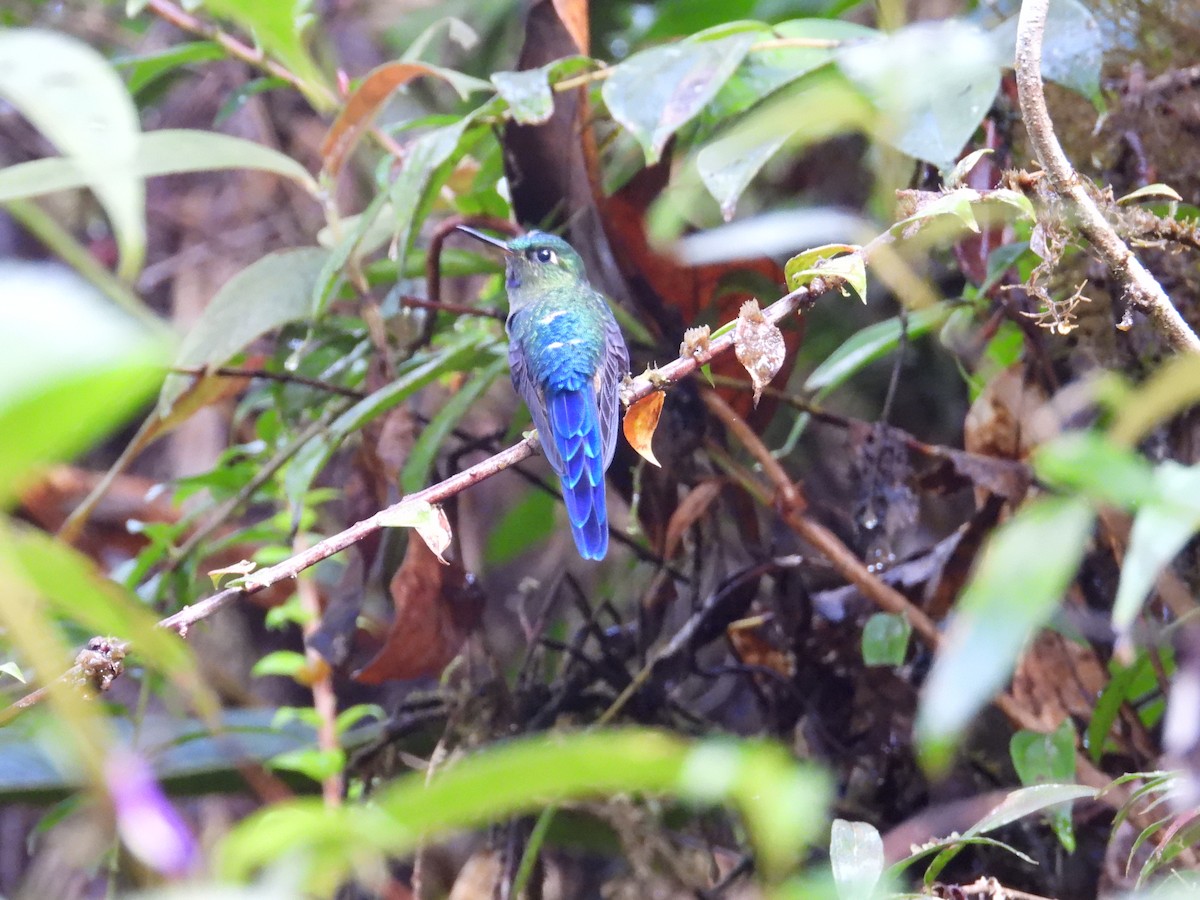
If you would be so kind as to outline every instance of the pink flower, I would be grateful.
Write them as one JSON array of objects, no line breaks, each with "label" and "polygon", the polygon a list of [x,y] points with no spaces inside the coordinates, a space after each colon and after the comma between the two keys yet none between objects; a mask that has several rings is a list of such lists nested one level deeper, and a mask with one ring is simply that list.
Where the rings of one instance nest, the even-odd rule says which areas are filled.
[{"label": "pink flower", "polygon": [[111,757],[106,766],[106,778],[116,817],[118,833],[128,850],[144,864],[168,877],[175,878],[182,877],[194,869],[198,860],[198,850],[193,836],[183,819],[167,799],[147,762],[137,754],[117,752]]}]

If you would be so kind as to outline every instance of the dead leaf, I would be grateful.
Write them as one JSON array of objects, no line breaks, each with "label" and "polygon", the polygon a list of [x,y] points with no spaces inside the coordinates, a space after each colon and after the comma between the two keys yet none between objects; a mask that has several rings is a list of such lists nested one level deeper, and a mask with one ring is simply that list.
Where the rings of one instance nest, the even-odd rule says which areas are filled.
[{"label": "dead leaf", "polygon": [[661,464],[654,455],[652,448],[652,440],[660,418],[666,395],[663,391],[655,391],[630,406],[623,419],[623,431],[627,441],[636,452],[649,462],[661,468]]},{"label": "dead leaf", "polygon": [[667,559],[673,558],[684,535],[705,513],[720,493],[723,482],[714,479],[700,483],[689,491],[673,512],[668,523],[664,545],[663,556]]},{"label": "dead leaf", "polygon": [[1013,675],[1012,692],[1014,699],[1037,718],[1042,729],[1052,732],[1068,717],[1089,721],[1094,711],[1095,700],[1108,682],[1107,671],[1090,646],[1066,639],[1056,631],[1044,630],[1037,635],[1021,658]]},{"label": "dead leaf", "polygon": [[749,299],[742,305],[734,332],[735,352],[738,361],[750,375],[754,386],[754,402],[756,406],[761,396],[762,390],[780,369],[786,356],[786,345],[781,331],[763,315],[756,299]]},{"label": "dead leaf", "polygon": [[680,356],[692,356],[707,351],[710,343],[711,335],[711,328],[707,325],[686,329],[679,351]]},{"label": "dead leaf", "polygon": [[775,644],[767,630],[767,625],[770,620],[770,615],[758,615],[732,622],[727,626],[726,634],[738,659],[744,664],[774,671],[788,680],[794,677],[796,665],[795,656],[788,650],[782,649]]},{"label": "dead leaf", "polygon": [[437,675],[457,655],[471,630],[478,624],[482,609],[477,593],[471,591],[461,567],[440,565],[439,558],[423,540],[410,539],[404,560],[389,583],[395,614],[380,651],[353,676],[359,682],[377,684],[387,680],[404,680]]},{"label": "dead leaf", "polygon": [[321,154],[326,172],[335,178],[351,152],[364,133],[369,129],[376,114],[396,89],[417,77],[429,75],[442,77],[437,70],[419,63],[407,62],[391,62],[380,66],[368,73],[346,103],[326,135],[321,147]]},{"label": "dead leaf", "polygon": [[585,55],[589,54],[590,38],[588,4],[587,0],[552,0],[553,6],[560,20],[576,45],[578,53]]},{"label": "dead leaf", "polygon": [[[657,334],[675,336],[679,324],[706,321],[722,323],[734,320],[741,304],[754,295],[773,296],[772,288],[782,294],[785,277],[782,267],[769,257],[690,267],[681,265],[673,256],[655,251],[645,225],[651,208],[668,184],[671,165],[664,163],[643,169],[612,196],[598,195],[606,236],[641,318]],[[719,396],[754,427],[760,427],[772,418],[778,401],[768,396],[760,408],[753,406],[751,393],[742,387],[718,387]],[[782,373],[786,378],[802,341],[805,321],[794,318],[784,334],[788,349]],[[722,356],[711,364],[712,375],[746,381],[745,371],[732,356]]]}]

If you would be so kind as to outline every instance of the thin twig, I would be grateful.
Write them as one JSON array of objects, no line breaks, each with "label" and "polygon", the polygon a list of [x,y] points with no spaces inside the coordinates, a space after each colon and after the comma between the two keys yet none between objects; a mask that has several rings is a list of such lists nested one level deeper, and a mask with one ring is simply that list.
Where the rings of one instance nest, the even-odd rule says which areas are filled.
[{"label": "thin twig", "polygon": [[185,31],[210,40],[217,44],[231,56],[256,67],[296,88],[303,95],[324,104],[320,112],[328,112],[337,102],[336,96],[324,85],[306,82],[283,65],[269,58],[260,50],[251,47],[214,25],[204,22],[168,0],[148,0],[146,8],[162,19]]},{"label": "thin twig", "polygon": [[1148,315],[1168,343],[1179,352],[1200,352],[1200,339],[1179,313],[1159,283],[1134,255],[1101,211],[1081,178],[1071,165],[1055,135],[1045,100],[1041,70],[1042,45],[1049,0],[1023,0],[1019,16],[1016,49],[1016,79],[1022,116],[1037,158],[1045,171],[1051,188],[1064,200],[1077,218],[1079,231],[1086,237],[1122,288],[1129,303]]},{"label": "thin twig", "polygon": [[277,372],[265,370],[223,366],[212,369],[197,367],[177,367],[170,369],[172,373],[196,377],[210,376],[236,378],[258,379],[295,384],[355,399],[364,399],[368,394],[359,390],[287,372]]},{"label": "thin twig", "polygon": [[[297,576],[301,572],[387,526],[405,504],[421,501],[438,504],[468,488],[532,456],[537,445],[535,438],[530,437],[428,488],[405,497],[396,503],[273,566],[254,572],[243,584],[225,589],[181,609],[158,623],[160,627],[172,629],[185,638],[191,627],[238,599],[258,593],[275,584]],[[730,330],[707,345],[658,369],[629,380],[623,391],[623,402],[631,404],[655,391],[679,382],[706,364],[732,350],[734,345],[734,333]],[[818,278],[781,298],[762,312],[767,320],[775,324],[800,310],[810,308],[817,298],[833,288],[834,281]],[[44,697],[44,692],[33,691],[0,713],[0,719],[35,705]]]}]

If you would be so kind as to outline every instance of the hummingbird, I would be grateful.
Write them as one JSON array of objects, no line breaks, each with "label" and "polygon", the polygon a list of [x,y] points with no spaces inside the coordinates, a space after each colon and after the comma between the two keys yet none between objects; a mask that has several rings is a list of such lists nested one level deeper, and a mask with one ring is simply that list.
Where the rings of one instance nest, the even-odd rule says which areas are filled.
[{"label": "hummingbird", "polygon": [[605,474],[615,452],[619,415],[619,385],[629,370],[628,348],[605,298],[590,285],[581,256],[559,236],[535,230],[506,242],[463,225],[459,230],[505,251],[506,285],[510,308],[506,322],[512,383],[530,411],[545,456],[559,478],[575,544],[583,559],[603,560],[607,552],[609,536],[606,506]]}]

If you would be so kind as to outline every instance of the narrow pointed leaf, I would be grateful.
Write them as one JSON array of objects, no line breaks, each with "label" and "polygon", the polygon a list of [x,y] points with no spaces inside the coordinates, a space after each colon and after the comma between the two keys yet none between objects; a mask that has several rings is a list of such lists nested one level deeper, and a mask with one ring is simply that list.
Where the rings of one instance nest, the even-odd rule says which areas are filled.
[{"label": "narrow pointed leaf", "polygon": [[[312,286],[329,254],[323,249],[308,247],[282,251],[265,256],[236,275],[219,290],[182,342],[176,360],[176,366],[182,368],[204,367],[222,364],[259,336],[309,315]],[[164,383],[159,401],[159,415],[165,414],[185,391],[189,382],[186,376],[171,375]]]},{"label": "narrow pointed leaf", "polygon": [[109,216],[120,253],[119,275],[131,280],[141,268],[146,246],[144,184],[136,169],[137,140],[140,129],[136,108],[122,81],[103,56],[85,44],[62,34],[34,29],[0,30],[0,95],[30,120],[64,156],[72,161]]}]

